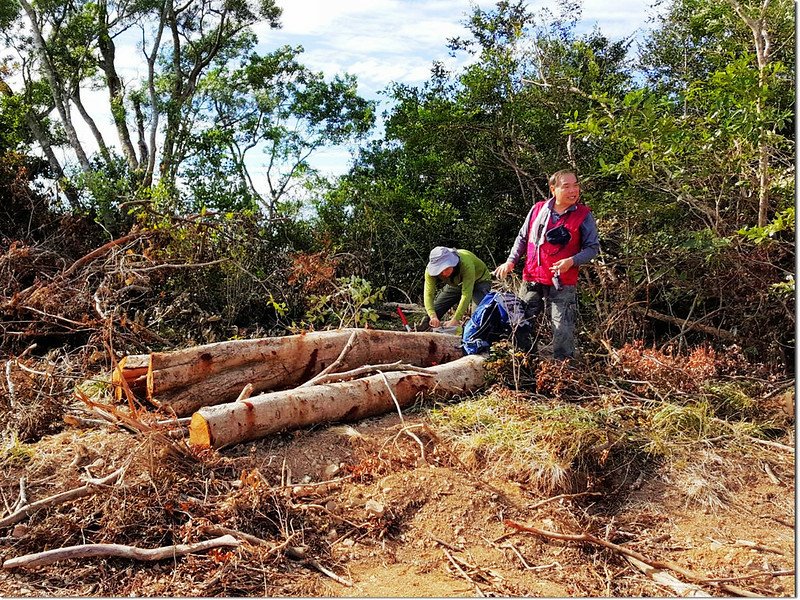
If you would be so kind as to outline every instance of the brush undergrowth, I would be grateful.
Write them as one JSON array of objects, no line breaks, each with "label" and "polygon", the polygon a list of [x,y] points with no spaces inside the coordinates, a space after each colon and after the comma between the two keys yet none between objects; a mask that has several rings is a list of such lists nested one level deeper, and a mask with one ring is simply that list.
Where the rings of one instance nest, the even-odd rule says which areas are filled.
[{"label": "brush undergrowth", "polygon": [[434,425],[443,432],[467,463],[482,469],[486,476],[518,480],[544,493],[575,493],[595,484],[619,489],[651,464],[663,469],[677,469],[685,473],[687,497],[707,506],[716,506],[726,495],[711,482],[716,469],[706,460],[701,461],[696,457],[745,452],[751,455],[764,450],[755,440],[785,431],[787,425],[760,407],[758,399],[768,387],[768,380],[731,378],[742,367],[740,357],[730,353],[721,356],[706,348],[693,349],[687,357],[631,345],[604,361],[574,364],[548,361],[524,363],[507,346],[497,346],[488,360],[496,384],[484,394],[456,404],[438,406],[429,414]]}]

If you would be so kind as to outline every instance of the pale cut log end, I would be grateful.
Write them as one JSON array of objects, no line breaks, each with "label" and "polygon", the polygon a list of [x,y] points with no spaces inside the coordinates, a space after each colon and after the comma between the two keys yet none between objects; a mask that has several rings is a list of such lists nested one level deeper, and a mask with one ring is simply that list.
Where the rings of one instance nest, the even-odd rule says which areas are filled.
[{"label": "pale cut log end", "polygon": [[123,396],[123,389],[122,382],[125,378],[124,371],[124,366],[127,361],[127,356],[120,359],[117,363],[116,368],[113,369],[111,375],[111,381],[115,400],[119,402]]},{"label": "pale cut log end", "polygon": [[139,366],[141,356],[134,356],[132,361],[130,356],[125,356],[119,360],[116,367],[111,371],[111,382],[115,399],[116,401],[120,401],[125,397],[123,381],[127,383],[131,390],[135,394],[144,390],[145,376],[148,368]]},{"label": "pale cut log end", "polygon": [[212,443],[210,431],[207,420],[198,412],[196,412],[192,415],[189,427],[189,444],[193,447],[204,448],[211,447]]},{"label": "pale cut log end", "polygon": [[146,378],[146,388],[145,386],[147,400],[153,402],[154,374],[153,355],[151,353],[151,358],[148,365],[147,369]]}]

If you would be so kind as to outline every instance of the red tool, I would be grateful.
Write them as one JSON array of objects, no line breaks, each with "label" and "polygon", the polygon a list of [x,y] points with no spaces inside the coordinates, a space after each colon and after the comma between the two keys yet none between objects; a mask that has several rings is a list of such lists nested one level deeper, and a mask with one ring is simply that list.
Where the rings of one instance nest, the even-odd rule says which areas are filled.
[{"label": "red tool", "polygon": [[396,310],[406,330],[406,331],[411,332],[412,330],[409,324],[408,323],[407,319],[403,312],[399,306],[397,306]]}]

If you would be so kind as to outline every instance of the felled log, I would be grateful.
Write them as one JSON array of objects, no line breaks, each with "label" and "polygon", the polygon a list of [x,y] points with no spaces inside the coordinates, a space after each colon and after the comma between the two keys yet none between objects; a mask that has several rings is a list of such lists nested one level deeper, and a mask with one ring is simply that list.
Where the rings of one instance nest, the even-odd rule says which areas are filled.
[{"label": "felled log", "polygon": [[[256,393],[294,387],[308,380],[335,361],[354,332],[356,338],[338,368],[345,370],[371,363],[400,360],[406,363],[424,367],[444,363],[463,356],[458,336],[439,334],[360,329],[341,329],[287,336],[213,343],[172,352],[148,354],[145,398],[152,403],[179,416],[187,416],[203,406],[233,401],[247,384],[252,384]],[[121,370],[129,384],[141,385],[140,363],[131,356],[131,362],[125,362]],[[131,363],[138,369],[129,376],[127,368]]]},{"label": "felled log", "polygon": [[449,396],[472,393],[484,384],[484,356],[472,355],[431,367],[428,374],[408,371],[399,371],[374,375],[360,379],[265,393],[240,401],[202,408],[193,414],[189,429],[189,441],[192,446],[218,448],[259,438],[275,433],[323,422],[352,421],[396,410],[395,399],[401,408],[409,406],[422,394]]}]

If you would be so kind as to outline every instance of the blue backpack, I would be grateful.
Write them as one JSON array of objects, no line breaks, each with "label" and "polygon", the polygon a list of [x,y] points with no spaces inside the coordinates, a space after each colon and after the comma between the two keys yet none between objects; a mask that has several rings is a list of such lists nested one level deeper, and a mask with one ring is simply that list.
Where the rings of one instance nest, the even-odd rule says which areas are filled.
[{"label": "blue backpack", "polygon": [[523,301],[511,292],[501,292],[488,292],[473,313],[469,321],[464,325],[461,345],[467,355],[480,353],[488,350],[492,343],[520,328],[529,326],[525,318],[525,307]]}]

